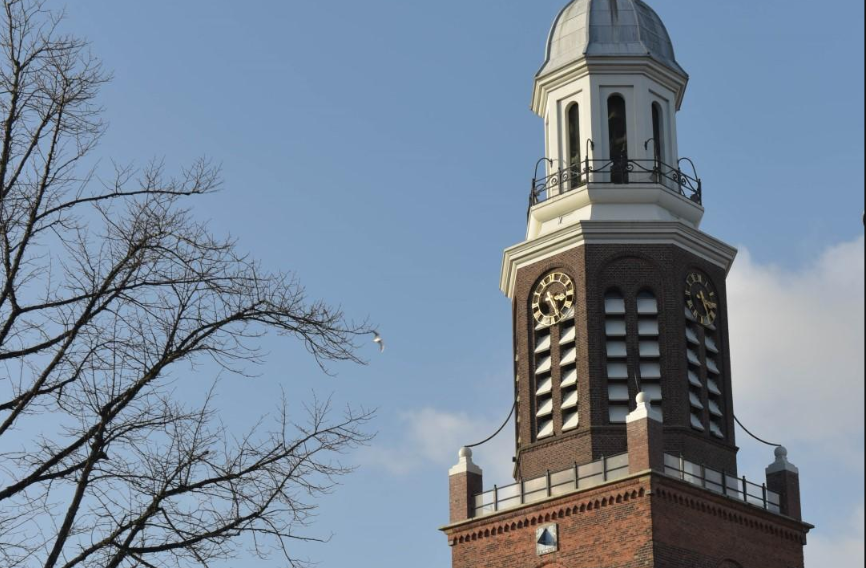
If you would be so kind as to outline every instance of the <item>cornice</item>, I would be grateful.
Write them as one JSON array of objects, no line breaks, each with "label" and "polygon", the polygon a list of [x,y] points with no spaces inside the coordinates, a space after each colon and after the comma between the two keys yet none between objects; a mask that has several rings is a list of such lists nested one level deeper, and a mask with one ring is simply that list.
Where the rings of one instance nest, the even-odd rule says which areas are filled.
[{"label": "cornice", "polygon": [[529,527],[547,523],[644,498],[659,499],[715,517],[721,521],[768,533],[795,542],[805,544],[806,534],[815,527],[808,523],[762,509],[753,505],[709,491],[652,470],[644,470],[620,479],[583,490],[552,497],[529,504],[443,526],[439,530],[447,535],[451,546],[499,536]]},{"label": "cornice", "polygon": [[540,116],[544,117],[545,101],[546,97],[549,92],[565,84],[582,78],[591,74],[597,75],[620,74],[642,74],[667,87],[676,94],[676,110],[680,110],[689,79],[687,75],[681,75],[651,58],[619,57],[585,57],[581,59],[535,79],[531,107],[534,112]]},{"label": "cornice", "polygon": [[708,513],[732,522],[768,532],[776,532],[780,529],[788,530],[784,537],[794,540],[802,540],[811,529],[816,528],[812,524],[777,513],[766,510],[761,507],[696,486],[683,480],[653,472],[652,495],[662,499],[674,502],[681,506]]},{"label": "cornice", "polygon": [[[516,529],[544,522],[549,522],[551,515],[542,512],[549,509],[557,509],[557,518],[562,518],[567,515],[582,513],[620,503],[624,500],[643,498],[650,494],[649,483],[653,472],[645,470],[611,481],[601,483],[592,487],[573,492],[553,496],[520,506],[507,509],[498,512],[453,523],[439,528],[439,530],[448,534],[459,532],[474,534],[473,529],[495,524],[504,528],[512,523]],[[562,505],[570,501],[575,503],[563,508]],[[483,538],[485,531],[479,531],[478,536]],[[486,535],[490,536],[489,529]]]},{"label": "cornice", "polygon": [[500,282],[500,288],[507,297],[513,298],[517,272],[520,268],[571,249],[590,244],[630,244],[634,245],[667,244],[675,245],[729,272],[737,252],[735,248],[682,222],[672,221],[649,222],[613,221],[581,221],[562,229],[513,246],[504,251]]}]

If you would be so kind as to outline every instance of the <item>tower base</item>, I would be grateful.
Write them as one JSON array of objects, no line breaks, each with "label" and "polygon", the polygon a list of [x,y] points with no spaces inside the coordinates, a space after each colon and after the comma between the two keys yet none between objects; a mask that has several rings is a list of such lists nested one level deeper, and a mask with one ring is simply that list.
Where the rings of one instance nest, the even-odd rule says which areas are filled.
[{"label": "tower base", "polygon": [[449,525],[443,528],[452,549],[452,568],[804,568],[803,549],[811,525],[706,490],[654,471],[646,471],[613,482],[494,514]]}]

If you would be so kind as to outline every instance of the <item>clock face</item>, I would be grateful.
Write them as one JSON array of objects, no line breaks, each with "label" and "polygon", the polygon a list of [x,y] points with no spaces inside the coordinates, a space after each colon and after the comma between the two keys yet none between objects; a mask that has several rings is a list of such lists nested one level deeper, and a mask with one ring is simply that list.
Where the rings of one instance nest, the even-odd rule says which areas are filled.
[{"label": "clock face", "polygon": [[542,325],[552,325],[561,321],[572,306],[574,301],[574,285],[571,279],[565,274],[557,272],[546,275],[536,287],[532,297],[532,310],[535,320]]},{"label": "clock face", "polygon": [[713,324],[717,316],[718,310],[718,298],[712,284],[707,276],[698,272],[693,272],[688,275],[686,282],[685,294],[686,306],[698,322],[705,326],[709,326]]}]

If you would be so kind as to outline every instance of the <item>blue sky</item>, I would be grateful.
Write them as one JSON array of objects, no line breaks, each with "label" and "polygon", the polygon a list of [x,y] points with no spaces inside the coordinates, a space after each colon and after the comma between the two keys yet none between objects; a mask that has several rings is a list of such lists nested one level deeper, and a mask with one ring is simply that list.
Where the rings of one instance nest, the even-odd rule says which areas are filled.
[{"label": "blue sky", "polygon": [[[430,568],[449,566],[449,548],[436,529],[447,521],[447,471],[460,445],[484,437],[503,419],[511,403],[510,305],[497,289],[501,252],[524,237],[527,194],[533,166],[542,153],[542,121],[528,110],[533,76],[541,62],[549,25],[565,0],[330,1],[326,2],[205,0],[129,2],[91,0],[69,4],[67,28],[88,38],[115,77],[102,96],[111,127],[98,152],[104,164],[164,158],[170,170],[205,154],[224,165],[225,190],[200,201],[196,211],[217,233],[233,235],[268,267],[296,271],[312,295],[340,303],[350,316],[376,321],[389,346],[381,357],[370,344],[367,367],[336,366],[337,378],[323,376],[298,345],[268,337],[270,356],[255,379],[223,377],[219,390],[226,421],[239,428],[269,411],[280,388],[299,401],[316,392],[379,409],[375,444],[349,458],[363,467],[323,501],[313,534],[334,534],[331,543],[302,549],[326,568],[361,566]],[[692,77],[678,121],[680,154],[693,158],[704,181],[705,231],[742,249],[730,281],[735,400],[740,417],[768,437],[780,437],[803,474],[804,516],[818,526],[807,549],[812,567],[854,568],[863,559],[863,328],[863,3],[855,0],[731,0],[720,2],[651,1],[673,38],[678,60]],[[758,480],[773,453],[739,434],[741,470]],[[508,466],[509,431],[477,460],[501,484]],[[197,397],[213,377],[203,372],[183,387],[187,397]],[[228,565],[271,567],[278,563],[239,561]]]}]

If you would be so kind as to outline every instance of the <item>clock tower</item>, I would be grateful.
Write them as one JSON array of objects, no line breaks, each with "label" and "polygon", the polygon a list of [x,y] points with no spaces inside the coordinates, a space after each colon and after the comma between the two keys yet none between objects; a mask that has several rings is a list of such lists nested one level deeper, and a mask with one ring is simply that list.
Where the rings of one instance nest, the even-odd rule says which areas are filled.
[{"label": "clock tower", "polygon": [[781,446],[763,481],[749,481],[738,472],[731,380],[725,279],[737,251],[701,230],[704,189],[691,160],[678,155],[676,120],[689,77],[677,62],[670,38],[658,15],[641,0],[573,0],[557,15],[546,44],[545,59],[533,82],[532,110],[544,120],[545,154],[537,163],[529,197],[526,240],[505,250],[500,285],[513,310],[515,423],[514,482],[484,491],[482,473],[465,447],[450,474],[451,523],[446,528],[455,568],[569,567],[802,568],[802,549],[810,526],[800,520],[798,472]]}]

